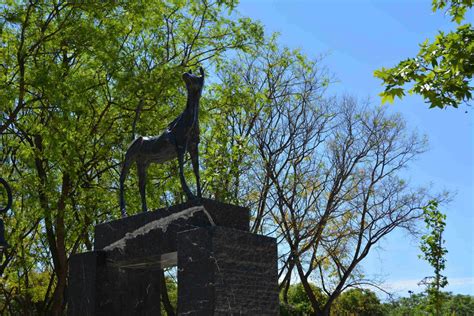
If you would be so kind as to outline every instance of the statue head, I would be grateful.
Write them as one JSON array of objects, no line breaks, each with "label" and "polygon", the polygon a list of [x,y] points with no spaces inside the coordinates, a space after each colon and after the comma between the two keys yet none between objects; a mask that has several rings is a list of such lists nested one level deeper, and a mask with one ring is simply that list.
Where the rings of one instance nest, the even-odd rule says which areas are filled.
[{"label": "statue head", "polygon": [[196,75],[193,74],[191,70],[189,72],[185,72],[182,76],[183,79],[186,85],[187,90],[190,92],[201,92],[204,82],[204,77],[205,77],[203,68],[199,66],[200,76]]}]

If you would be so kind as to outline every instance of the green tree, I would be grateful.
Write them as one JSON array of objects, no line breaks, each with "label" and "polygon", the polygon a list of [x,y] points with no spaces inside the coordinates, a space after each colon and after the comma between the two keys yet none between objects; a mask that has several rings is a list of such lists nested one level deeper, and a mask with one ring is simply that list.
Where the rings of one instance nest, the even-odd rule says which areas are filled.
[{"label": "green tree", "polygon": [[[230,14],[236,5],[235,1],[101,1],[8,1],[0,6],[0,151],[1,159],[0,174],[11,183],[15,199],[11,215],[6,220],[8,240],[12,245],[0,267],[2,275],[1,288],[4,310],[11,314],[61,314],[64,308],[67,283],[67,263],[69,256],[77,252],[92,248],[93,225],[118,216],[116,192],[119,168],[124,150],[135,135],[157,134],[184,108],[185,100],[180,75],[184,70],[204,63],[217,62],[225,51],[232,49],[246,49],[259,42],[263,32],[259,24]],[[150,207],[165,206],[181,199],[178,181],[168,180],[175,171],[173,164],[153,167],[149,178],[150,196],[155,196]],[[128,201],[137,201],[138,193],[127,189]],[[34,278],[45,273],[50,278]]]},{"label": "green tree", "polygon": [[474,296],[470,295],[464,295],[460,294],[454,295],[448,293],[446,296],[446,300],[443,309],[443,314],[447,315],[466,316],[472,315],[474,308]]},{"label": "green tree", "polygon": [[409,83],[414,84],[407,92],[420,94],[430,106],[442,108],[452,106],[457,108],[461,103],[467,103],[472,97],[472,78],[474,70],[474,29],[470,23],[460,25],[463,21],[466,13],[471,9],[473,4],[473,0],[433,0],[433,11],[447,8],[449,14],[458,25],[456,30],[448,33],[440,32],[432,42],[428,40],[421,44],[420,51],[416,57],[404,60],[392,68],[376,70],[373,74],[384,82],[385,90],[380,94],[383,102],[388,101],[393,102],[395,97],[402,98],[405,94],[405,85]]},{"label": "green tree", "polygon": [[[382,107],[373,109],[349,97],[327,100],[322,96],[329,80],[319,60],[310,60],[299,52],[282,47],[270,40],[269,44],[260,46],[254,51],[247,51],[219,64],[217,75],[220,81],[212,88],[207,104],[212,107],[208,113],[219,113],[210,119],[217,121],[205,135],[204,159],[217,166],[205,171],[211,192],[249,206],[252,211],[252,232],[268,233],[278,238],[281,256],[280,275],[283,302],[289,301],[288,292],[295,276],[299,278],[314,312],[318,315],[328,315],[336,298],[348,288],[370,284],[361,271],[360,264],[378,242],[387,234],[398,228],[413,230],[422,213],[421,207],[433,198],[426,189],[410,190],[407,182],[398,177],[398,172],[416,156],[425,150],[426,139],[408,131],[401,115],[389,115]],[[323,306],[310,285],[314,281],[327,297]]]},{"label": "green tree", "polygon": [[[315,313],[310,302],[303,286],[301,283],[297,283],[290,286],[287,294],[287,298],[285,303],[285,298],[281,298],[282,310],[282,315],[311,315]],[[315,296],[320,304],[320,308],[322,307],[327,298],[323,291],[315,285],[311,283],[310,285]]]},{"label": "green tree", "polygon": [[[369,315],[373,316],[378,315],[384,315],[385,308],[378,298],[375,293],[367,289],[351,289],[342,293],[335,301],[331,310],[331,315],[340,316],[358,315],[357,316]],[[282,308],[282,315],[290,315],[294,316],[299,315],[314,315],[315,313],[302,284],[298,282],[298,284],[291,285],[288,291],[288,300],[286,304],[281,298]],[[312,283],[311,282],[311,287],[319,303],[319,308],[322,309],[327,299],[327,295],[324,294],[322,290]]]},{"label": "green tree", "polygon": [[420,248],[423,253],[420,257],[428,262],[434,269],[434,276],[426,278],[421,282],[427,286],[427,293],[430,306],[429,310],[437,315],[441,315],[441,311],[443,303],[444,295],[440,290],[448,284],[447,277],[441,274],[445,267],[447,250],[443,245],[445,242],[442,236],[446,225],[446,215],[441,213],[438,209],[438,204],[436,201],[432,201],[430,205],[424,208],[424,221],[429,232],[422,236]]},{"label": "green tree", "polygon": [[[396,299],[384,304],[385,314],[391,316],[402,316],[409,315],[418,316],[431,314],[432,316],[433,312],[429,310],[429,298],[424,292],[419,294],[411,294],[410,297],[403,297]],[[441,315],[471,316],[474,309],[474,296],[458,294],[454,295],[448,292],[444,293],[445,301],[441,311]]]},{"label": "green tree", "polygon": [[410,293],[410,297],[403,297],[391,300],[389,303],[385,303],[384,306],[387,315],[396,316],[401,316],[410,315],[417,316],[426,315],[425,307],[427,303],[427,299],[425,293],[416,294]]},{"label": "green tree", "polygon": [[356,289],[351,289],[344,292],[337,298],[331,311],[331,315],[351,316],[350,315],[364,316],[368,316],[385,315],[383,306],[375,293],[367,289]]}]

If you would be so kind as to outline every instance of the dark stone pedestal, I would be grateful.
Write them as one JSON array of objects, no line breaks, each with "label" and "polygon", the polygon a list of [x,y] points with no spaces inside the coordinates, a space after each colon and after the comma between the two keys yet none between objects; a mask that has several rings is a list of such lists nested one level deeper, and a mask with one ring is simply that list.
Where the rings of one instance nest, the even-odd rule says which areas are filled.
[{"label": "dark stone pedestal", "polygon": [[68,307],[69,315],[93,315],[95,310],[96,298],[96,282],[97,272],[105,263],[105,257],[103,252],[87,252],[71,256],[69,263],[69,277],[68,298],[69,296]]},{"label": "dark stone pedestal", "polygon": [[208,228],[201,228],[178,233],[178,314],[184,315],[279,315],[277,261],[277,249],[275,239],[263,236],[216,226]]},{"label": "dark stone pedestal", "polygon": [[275,239],[249,233],[249,209],[205,199],[174,206],[170,208],[140,214],[95,226],[95,251],[73,255],[69,260],[68,315],[160,315],[161,268],[178,265],[178,315],[278,315],[277,249]]},{"label": "dark stone pedestal", "polygon": [[69,267],[68,315],[82,316],[97,315],[160,315],[160,292],[161,272],[156,269],[134,269],[120,268],[107,265],[105,261],[105,251],[94,251],[71,256]]}]

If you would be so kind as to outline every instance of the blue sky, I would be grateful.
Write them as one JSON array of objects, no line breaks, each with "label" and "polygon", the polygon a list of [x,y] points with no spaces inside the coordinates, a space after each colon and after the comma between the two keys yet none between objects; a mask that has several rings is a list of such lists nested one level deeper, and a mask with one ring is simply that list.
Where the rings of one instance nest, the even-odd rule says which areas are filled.
[{"label": "blue sky", "polygon": [[[241,0],[238,9],[241,15],[260,20],[265,27],[267,33],[280,32],[280,44],[293,48],[301,48],[309,57],[325,56],[323,63],[338,81],[330,89],[330,94],[350,94],[363,99],[370,98],[375,106],[381,104],[378,95],[382,90],[379,80],[373,77],[373,71],[383,66],[390,67],[405,58],[415,56],[421,42],[436,35],[438,30],[450,30],[455,26],[443,12],[431,12],[431,0],[249,0]],[[393,105],[387,105],[393,112],[401,112],[406,119],[410,128],[429,136],[430,150],[417,160],[406,174],[413,185],[431,185],[434,190],[448,190],[455,194],[452,202],[441,210],[447,213],[447,225],[445,233],[446,245],[448,249],[446,274],[451,284],[445,289],[452,292],[474,295],[474,145],[474,108],[465,106],[458,109],[429,109],[419,96],[408,96],[401,101],[397,100]],[[396,232],[380,244],[379,248],[368,257],[363,264],[367,275],[379,275],[386,281],[386,287],[400,295],[407,295],[407,290],[422,291],[416,284],[424,277],[432,274],[432,268],[419,258],[418,241],[400,232]],[[474,22],[472,11],[467,17],[468,21]]]}]

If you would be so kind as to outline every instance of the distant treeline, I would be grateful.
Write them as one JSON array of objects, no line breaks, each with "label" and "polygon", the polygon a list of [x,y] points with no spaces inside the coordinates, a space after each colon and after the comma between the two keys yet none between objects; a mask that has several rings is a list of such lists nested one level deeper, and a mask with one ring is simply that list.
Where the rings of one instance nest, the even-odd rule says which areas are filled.
[{"label": "distant treeline", "polygon": [[[402,316],[432,315],[432,307],[429,302],[428,297],[424,293],[418,294],[412,294],[408,297],[393,298],[387,302],[382,302],[374,292],[368,289],[362,289],[354,288],[344,292],[336,299],[331,310],[331,315],[343,316],[368,315],[375,316],[379,315]],[[443,299],[442,306],[441,315],[451,315],[462,316],[474,315],[474,296],[469,295],[455,294],[448,292],[442,292]],[[311,315],[315,313],[311,310],[311,305],[304,294],[304,290],[300,284],[291,285],[288,295],[288,305],[284,304],[281,305],[281,316]],[[315,295],[324,303],[325,296],[319,288],[314,287]]]},{"label": "distant treeline", "polygon": [[[396,316],[406,316],[433,315],[433,305],[432,307],[426,294],[412,294],[408,297],[403,297],[393,298],[386,302],[382,302],[375,292],[368,289],[353,288],[343,292],[335,301],[332,306],[330,313],[331,316]],[[294,285],[290,286],[288,293],[288,304],[284,304],[284,297],[280,298],[280,316],[303,316],[315,314],[308,299],[302,284],[299,283]],[[474,315],[474,296],[470,295],[454,294],[447,292],[442,292],[442,306],[441,315],[458,316],[469,316]],[[176,311],[177,289],[175,280],[167,277],[168,296],[172,305]],[[314,293],[318,300],[320,305],[325,305],[327,297],[322,290],[313,285]],[[162,315],[168,315],[164,307],[162,305]]]}]

